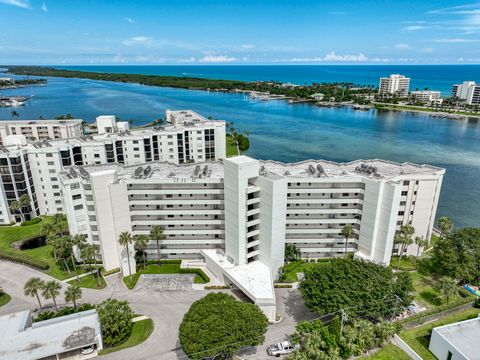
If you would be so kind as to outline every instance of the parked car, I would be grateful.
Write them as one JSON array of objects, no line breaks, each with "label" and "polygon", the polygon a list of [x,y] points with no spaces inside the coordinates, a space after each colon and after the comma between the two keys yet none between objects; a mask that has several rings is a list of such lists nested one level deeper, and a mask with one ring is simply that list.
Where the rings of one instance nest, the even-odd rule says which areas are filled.
[{"label": "parked car", "polygon": [[301,345],[297,344],[293,345],[290,341],[282,341],[284,342],[274,344],[269,346],[267,350],[268,355],[273,356],[279,357],[282,355],[290,354],[291,353],[295,350],[299,349]]},{"label": "parked car", "polygon": [[94,345],[90,345],[92,346],[89,346],[82,348],[82,355],[87,355],[93,353],[95,349]]}]

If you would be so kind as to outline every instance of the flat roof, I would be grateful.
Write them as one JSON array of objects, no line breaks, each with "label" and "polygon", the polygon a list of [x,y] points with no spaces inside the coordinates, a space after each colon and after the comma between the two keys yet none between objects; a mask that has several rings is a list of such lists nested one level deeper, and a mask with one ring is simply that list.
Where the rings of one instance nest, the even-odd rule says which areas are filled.
[{"label": "flat roof", "polygon": [[31,324],[31,316],[29,311],[23,311],[2,316],[0,316],[0,359],[31,360],[45,357],[88,346],[97,342],[98,337],[101,333],[98,315],[94,309],[52,319],[38,322]]},{"label": "flat roof", "polygon": [[219,251],[212,249],[202,250],[202,254],[207,257],[221,267],[225,275],[249,297],[258,305],[270,305],[275,304],[275,295],[272,277],[268,266],[258,260],[248,263],[240,265],[235,265],[229,261],[223,251]]},{"label": "flat roof", "polygon": [[80,119],[45,119],[43,120],[2,120],[0,124],[5,125],[41,125],[39,126],[46,125],[54,124],[61,125],[67,125],[71,123],[74,124],[80,123],[84,120]]},{"label": "flat roof", "polygon": [[478,359],[480,352],[479,346],[480,334],[480,317],[434,328],[433,330],[439,334],[458,350],[470,359]]},{"label": "flat roof", "polygon": [[[391,180],[403,175],[436,175],[443,174],[446,170],[434,166],[409,163],[399,163],[376,159],[372,160],[358,160],[346,163],[339,163],[322,160],[310,160],[294,163],[286,163],[259,160],[260,172],[264,177],[272,174],[292,179],[305,178],[354,177],[362,177],[380,181],[385,180]],[[153,162],[127,166],[115,163],[83,166],[87,173],[91,174],[109,169],[116,169],[118,180],[129,180],[137,178],[158,179],[180,178],[185,179],[200,179],[204,178],[219,179],[224,179],[224,165],[222,161],[212,161],[200,163],[176,165],[170,162]],[[224,160],[240,164],[253,160],[246,156],[240,156]],[[140,168],[148,172],[147,176],[135,176]],[[66,173],[71,175],[71,171],[66,171]],[[370,172],[375,168],[375,173]]]}]

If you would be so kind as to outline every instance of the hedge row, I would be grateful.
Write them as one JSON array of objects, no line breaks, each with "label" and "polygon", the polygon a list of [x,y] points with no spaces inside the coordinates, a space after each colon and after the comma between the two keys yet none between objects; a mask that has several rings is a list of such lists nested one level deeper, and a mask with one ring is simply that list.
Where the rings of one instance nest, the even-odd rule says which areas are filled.
[{"label": "hedge row", "polygon": [[210,278],[203,271],[203,270],[195,268],[180,268],[179,271],[180,274],[196,274],[206,283],[210,282]]},{"label": "hedge row", "polygon": [[101,272],[104,277],[120,272],[121,270],[120,268],[116,268],[109,271],[104,271],[106,270],[102,268]]},{"label": "hedge row", "polygon": [[21,226],[28,226],[40,223],[43,219],[40,217],[35,218],[30,220],[27,220],[21,223]]},{"label": "hedge row", "polygon": [[204,289],[207,290],[214,290],[227,289],[231,289],[231,286],[227,285],[213,285],[211,286],[205,286]]},{"label": "hedge row", "polygon": [[72,314],[80,312],[94,309],[94,306],[90,304],[86,303],[81,305],[76,308],[72,306],[68,306],[58,311],[44,311],[39,314],[34,320],[34,322],[37,322],[55,318]]},{"label": "hedge row", "polygon": [[41,270],[48,270],[49,266],[48,263],[44,262],[44,261],[25,257],[21,254],[9,253],[2,251],[0,251],[0,259],[6,260],[22,264],[33,267],[33,268]]}]

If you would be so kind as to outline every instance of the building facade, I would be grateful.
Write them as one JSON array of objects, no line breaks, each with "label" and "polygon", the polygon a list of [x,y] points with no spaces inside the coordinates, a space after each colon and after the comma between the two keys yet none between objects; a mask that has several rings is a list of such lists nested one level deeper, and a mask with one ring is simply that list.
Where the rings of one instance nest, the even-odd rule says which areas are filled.
[{"label": "building facade", "polygon": [[475,83],[474,81],[466,81],[461,84],[457,84],[453,85],[452,90],[452,97],[457,97],[463,100],[465,100],[466,104],[471,105],[480,105],[480,85]]},{"label": "building facade", "polygon": [[50,140],[64,138],[70,138],[81,137],[83,134],[82,120],[76,119],[70,120],[28,120],[6,121],[0,122],[0,144],[4,144],[5,138],[10,135],[24,135],[29,140]]},{"label": "building facade", "polygon": [[[149,258],[158,258],[158,250],[162,258],[196,259],[204,257],[202,252],[222,249],[237,266],[257,260],[267,263],[274,273],[283,263],[284,243],[294,244],[301,252],[302,258],[313,259],[342,256],[347,252],[378,263],[388,264],[392,253],[394,233],[402,224],[410,224],[416,228],[416,235],[429,239],[432,231],[444,170],[436,167],[406,163],[400,164],[380,160],[360,161],[343,164],[324,161],[309,161],[292,164],[256,160],[242,156],[218,162],[193,165],[178,165],[159,162],[133,166],[114,164],[73,168],[61,174],[62,189],[71,232],[85,234],[89,240],[102,248],[104,265],[107,270],[122,266],[123,251],[116,243],[122,231],[148,235],[153,225],[158,225],[164,229],[165,240],[161,241],[161,249],[157,250],[155,242],[150,242],[147,252]],[[352,225],[353,233],[347,244],[341,232],[346,223]]]},{"label": "building facade", "polygon": [[404,97],[408,96],[410,82],[410,78],[408,78],[403,75],[396,74],[392,74],[388,77],[381,77],[379,83],[379,95],[387,95],[389,94]]},{"label": "building facade", "polygon": [[191,111],[169,111],[170,116],[180,119],[162,126],[129,130],[128,124],[115,122],[114,116],[111,128],[104,126],[102,134],[31,141],[23,135],[9,135],[5,137],[4,146],[0,146],[0,168],[1,174],[0,193],[0,223],[22,220],[20,214],[11,214],[9,207],[14,200],[18,200],[24,193],[30,196],[31,204],[23,209],[26,220],[39,215],[65,212],[60,187],[59,173],[68,167],[101,164],[116,163],[128,165],[142,164],[157,161],[164,161],[178,164],[220,160],[226,157],[225,122],[208,120]]},{"label": "building facade", "polygon": [[417,100],[424,103],[438,103],[438,104],[442,103],[441,93],[442,92],[438,91],[422,90],[424,91],[413,91],[411,92],[411,96],[415,98]]}]

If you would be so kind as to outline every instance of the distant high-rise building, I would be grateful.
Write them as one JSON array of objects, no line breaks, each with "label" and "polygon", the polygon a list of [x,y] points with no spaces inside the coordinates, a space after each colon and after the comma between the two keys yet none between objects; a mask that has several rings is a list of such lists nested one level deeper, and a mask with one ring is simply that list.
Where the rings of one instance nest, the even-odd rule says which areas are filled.
[{"label": "distant high-rise building", "polygon": [[381,77],[379,84],[379,94],[396,94],[400,96],[407,96],[409,91],[410,79],[402,75],[396,74],[392,74],[388,77]]},{"label": "distant high-rise building", "polygon": [[473,81],[465,81],[461,84],[457,84],[453,85],[452,90],[452,97],[457,97],[463,100],[465,100],[466,104],[471,105],[476,105],[480,104],[480,84],[477,84]]},{"label": "distant high-rise building", "polygon": [[438,91],[422,90],[424,91],[412,91],[410,95],[420,102],[429,103],[442,103],[441,93],[442,92]]}]

